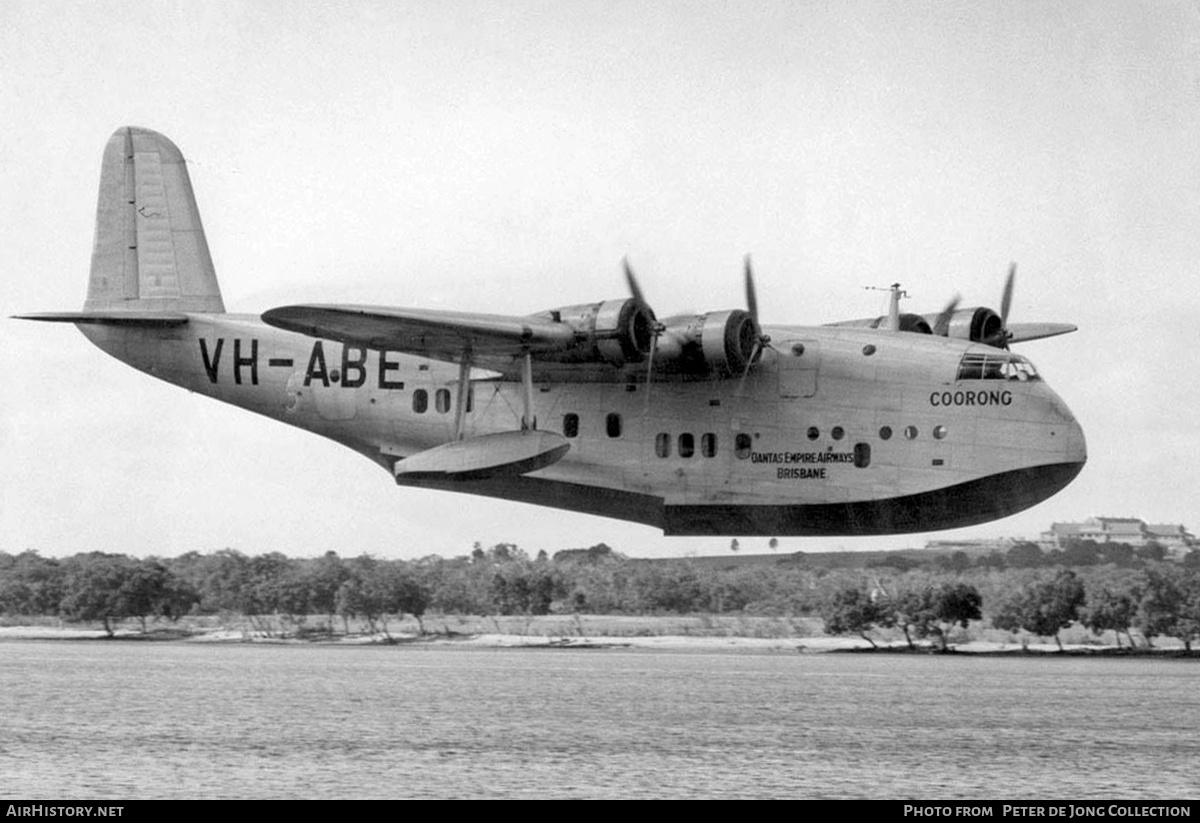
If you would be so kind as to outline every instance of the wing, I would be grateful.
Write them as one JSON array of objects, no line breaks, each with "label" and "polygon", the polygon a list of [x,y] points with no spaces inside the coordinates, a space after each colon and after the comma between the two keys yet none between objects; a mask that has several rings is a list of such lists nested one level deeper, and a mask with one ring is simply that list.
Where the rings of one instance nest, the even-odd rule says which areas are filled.
[{"label": "wing", "polygon": [[479,358],[512,357],[529,353],[535,356],[569,349],[575,342],[575,331],[566,324],[542,318],[367,306],[313,305],[295,305],[271,309],[262,315],[263,321],[272,326],[310,336],[378,350],[398,351],[450,362],[461,362],[467,355],[477,362]]},{"label": "wing", "polygon": [[1009,323],[1006,328],[1009,334],[1008,341],[1014,343],[1046,338],[1076,331],[1078,327],[1073,324],[1065,323],[1045,323],[1028,322],[1024,323]]}]

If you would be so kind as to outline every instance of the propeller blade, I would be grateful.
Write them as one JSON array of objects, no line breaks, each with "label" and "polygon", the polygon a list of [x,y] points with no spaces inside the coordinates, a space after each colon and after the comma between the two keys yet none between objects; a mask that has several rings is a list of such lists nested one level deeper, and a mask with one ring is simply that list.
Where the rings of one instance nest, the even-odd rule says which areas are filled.
[{"label": "propeller blade", "polygon": [[945,337],[949,335],[949,324],[961,300],[961,296],[956,294],[947,304],[937,318],[933,327],[934,334]]},{"label": "propeller blade", "polygon": [[759,323],[758,307],[752,267],[751,257],[748,253],[744,259],[744,266],[746,301],[747,309],[753,323],[755,334],[755,341],[754,346],[744,368],[743,373],[739,382],[738,395],[743,395],[745,382],[751,370],[762,354],[764,348],[769,347],[770,337],[763,332]]},{"label": "propeller blade", "polygon": [[752,269],[751,257],[748,253],[744,259],[746,302],[748,311],[757,326],[758,324],[758,311],[755,288]]},{"label": "propeller blade", "polygon": [[744,390],[745,382],[754,364],[761,355],[763,348],[767,345],[768,339],[760,335],[751,354],[746,364],[739,382],[737,396],[744,396]]},{"label": "propeller blade", "polygon": [[624,272],[630,292],[635,301],[643,308],[648,308],[648,304],[628,261],[628,257],[624,257],[622,263]]},{"label": "propeller blade", "polygon": [[650,350],[648,356],[648,361],[645,387],[644,414],[648,414],[650,406],[650,397],[653,374],[654,359],[657,347],[657,343],[659,338],[659,334],[656,330],[651,339]]},{"label": "propeller blade", "polygon": [[1001,318],[1002,326],[1006,327],[1012,300],[1014,284],[1016,266],[1015,262],[1010,265],[1010,269],[1006,280],[1002,297],[1000,314]]},{"label": "propeller blade", "polygon": [[623,269],[631,295],[639,307],[650,315],[652,325],[651,330],[651,342],[647,360],[647,367],[645,385],[646,389],[645,404],[645,412],[649,412],[650,392],[653,376],[654,359],[660,335],[666,330],[666,326],[657,320],[647,302],[626,256],[622,261]]}]

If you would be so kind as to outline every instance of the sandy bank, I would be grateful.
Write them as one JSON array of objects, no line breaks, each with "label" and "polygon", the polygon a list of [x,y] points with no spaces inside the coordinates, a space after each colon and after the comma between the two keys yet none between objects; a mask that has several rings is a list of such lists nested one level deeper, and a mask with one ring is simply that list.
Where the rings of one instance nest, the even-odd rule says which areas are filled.
[{"label": "sandy bank", "polygon": [[[427,634],[423,636],[415,633],[357,634],[321,639],[282,637],[241,629],[214,628],[185,631],[152,630],[145,634],[133,629],[119,629],[112,640],[199,643],[232,643],[358,645],[418,645],[436,647],[481,648],[642,649],[652,650],[763,653],[812,653],[868,651],[872,646],[860,638],[842,637],[798,637],[778,638],[680,635],[626,636],[481,633]],[[104,630],[83,627],[14,626],[0,628],[0,641],[43,640],[109,640]],[[1019,643],[974,641],[954,645],[954,651],[971,654],[1019,653],[1023,649]],[[1063,644],[1067,652],[1104,654],[1118,651],[1116,647],[1091,644]],[[1052,653],[1058,651],[1054,643],[1031,643],[1023,648],[1029,652]],[[881,650],[906,651],[905,643],[878,643]],[[1169,648],[1159,650],[1168,653],[1182,651]]]}]

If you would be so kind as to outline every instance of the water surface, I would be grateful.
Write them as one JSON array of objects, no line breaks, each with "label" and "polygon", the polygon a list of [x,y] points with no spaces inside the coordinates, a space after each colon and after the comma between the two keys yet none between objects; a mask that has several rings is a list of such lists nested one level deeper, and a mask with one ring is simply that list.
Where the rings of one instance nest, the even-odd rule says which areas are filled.
[{"label": "water surface", "polygon": [[440,646],[365,646],[31,641],[0,643],[0,796],[7,798],[409,798],[484,797],[1097,798],[1195,798],[1199,793],[1200,665],[1184,660],[690,652],[608,649],[472,649]]}]

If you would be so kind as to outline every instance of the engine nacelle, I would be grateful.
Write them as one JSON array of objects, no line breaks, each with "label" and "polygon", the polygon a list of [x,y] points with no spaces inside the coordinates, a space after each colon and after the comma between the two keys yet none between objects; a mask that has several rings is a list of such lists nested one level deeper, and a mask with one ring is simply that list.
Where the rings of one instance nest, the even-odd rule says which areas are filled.
[{"label": "engine nacelle", "polygon": [[632,298],[626,298],[598,303],[575,305],[547,311],[537,315],[568,325],[576,334],[576,345],[556,359],[567,362],[605,362],[615,366],[644,361],[650,350],[657,321],[652,310]]},{"label": "engine nacelle", "polygon": [[[956,310],[951,316],[948,323],[946,336],[954,338],[986,343],[1003,348],[1002,339],[1003,324],[1000,316],[991,309],[984,307],[976,307]],[[931,323],[937,323],[938,315],[928,315],[924,318]]]},{"label": "engine nacelle", "polygon": [[725,377],[740,376],[752,357],[761,331],[751,315],[745,310],[736,309],[669,319],[658,343],[654,361],[665,371],[704,374],[715,374]]}]

